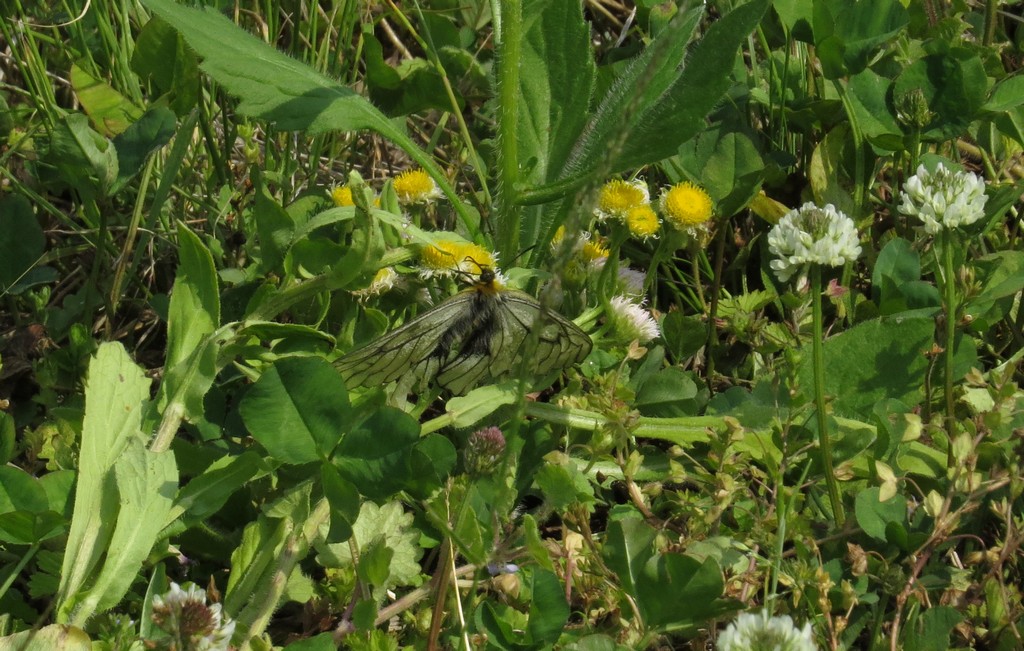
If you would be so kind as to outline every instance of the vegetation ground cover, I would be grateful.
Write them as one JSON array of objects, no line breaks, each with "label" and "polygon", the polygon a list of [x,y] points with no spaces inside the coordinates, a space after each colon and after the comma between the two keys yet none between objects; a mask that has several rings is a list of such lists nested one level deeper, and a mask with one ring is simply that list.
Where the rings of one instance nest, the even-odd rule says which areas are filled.
[{"label": "vegetation ground cover", "polygon": [[751,0],[676,3],[542,0],[383,2],[70,1],[39,5],[12,0],[0,32],[0,649],[723,649],[1017,649],[1022,647],[1022,347],[1021,155],[1024,139],[1023,29],[1008,3]]}]

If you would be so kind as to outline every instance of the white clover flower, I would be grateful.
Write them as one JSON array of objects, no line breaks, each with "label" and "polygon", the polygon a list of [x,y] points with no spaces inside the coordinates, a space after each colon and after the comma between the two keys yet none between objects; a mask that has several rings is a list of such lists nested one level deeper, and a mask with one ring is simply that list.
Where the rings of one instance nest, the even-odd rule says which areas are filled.
[{"label": "white clover flower", "polygon": [[637,340],[642,344],[652,340],[660,336],[660,330],[656,321],[645,308],[624,296],[615,296],[610,301],[611,310],[609,317],[614,331],[629,341]]},{"label": "white clover flower", "polygon": [[916,174],[908,179],[901,194],[900,211],[906,215],[916,217],[922,220],[926,232],[933,235],[945,228],[950,229],[973,224],[984,216],[984,209],[987,199],[984,180],[973,173],[950,170],[940,163],[932,174],[921,164]]},{"label": "white clover flower", "polygon": [[771,230],[768,235],[769,250],[776,258],[769,263],[781,282],[785,281],[809,264],[818,264],[835,267],[857,258],[861,252],[857,230],[852,220],[829,203],[822,208],[808,202],[800,208],[789,212]]},{"label": "white clover flower", "polygon": [[227,651],[235,626],[235,622],[222,615],[220,604],[206,605],[206,592],[191,583],[185,591],[177,584],[172,582],[167,594],[154,596],[152,603],[152,618],[156,627],[166,635],[147,641],[148,648],[158,649],[177,649],[181,651]]},{"label": "white clover flower", "polygon": [[792,619],[788,616],[769,617],[767,610],[759,614],[742,613],[719,635],[716,646],[717,651],[816,651],[817,648],[813,640],[810,624],[806,622],[802,629],[797,629]]}]

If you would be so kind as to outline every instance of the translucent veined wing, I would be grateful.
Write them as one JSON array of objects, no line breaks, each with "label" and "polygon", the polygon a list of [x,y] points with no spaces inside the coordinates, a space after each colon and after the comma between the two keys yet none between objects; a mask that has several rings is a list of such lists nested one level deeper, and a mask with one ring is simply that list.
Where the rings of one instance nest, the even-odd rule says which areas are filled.
[{"label": "translucent veined wing", "polygon": [[453,297],[372,343],[341,358],[336,365],[350,386],[383,385],[409,373],[423,386],[432,378],[442,387],[458,395],[488,381],[497,381],[517,371],[531,328],[539,328],[536,347],[527,368],[538,376],[582,361],[589,353],[592,345],[589,336],[569,320],[553,312],[544,313],[538,301],[523,292],[503,289],[495,285],[493,271],[484,267],[475,286]]}]

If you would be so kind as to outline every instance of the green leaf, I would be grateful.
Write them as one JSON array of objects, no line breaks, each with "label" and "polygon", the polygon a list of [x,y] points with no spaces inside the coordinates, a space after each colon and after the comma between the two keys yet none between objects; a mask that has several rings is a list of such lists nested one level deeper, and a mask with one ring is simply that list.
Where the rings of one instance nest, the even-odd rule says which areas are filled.
[{"label": "green leaf", "polygon": [[939,51],[930,54],[908,65],[896,79],[893,88],[893,97],[900,97],[908,93],[919,91],[923,94],[934,119],[925,127],[921,137],[930,140],[945,140],[959,136],[966,130],[983,105],[987,94],[987,78],[983,62],[975,51],[964,48],[950,47],[946,44],[937,45]]},{"label": "green leaf", "polygon": [[563,511],[572,504],[582,504],[587,505],[594,502],[594,495],[593,488],[585,476],[576,469],[575,465],[563,465],[549,464],[542,467],[536,474],[534,479],[551,508],[557,512]]},{"label": "green leaf", "polygon": [[914,309],[935,308],[941,306],[941,298],[936,287],[932,284],[921,280],[921,266],[919,254],[906,239],[896,238],[887,243],[878,256],[872,275],[872,298],[877,303],[880,314],[887,316]]},{"label": "green leaf", "polygon": [[835,79],[860,72],[865,68],[875,49],[892,41],[896,34],[908,24],[909,17],[903,5],[889,0],[860,0],[853,2],[842,0],[822,0],[814,3],[813,20],[814,41],[824,76],[828,79]]},{"label": "green leaf", "polygon": [[683,360],[696,354],[707,342],[707,327],[699,317],[694,315],[684,315],[681,310],[673,310],[665,315],[661,323],[662,337],[666,344],[666,348],[676,362]]},{"label": "green leaf", "polygon": [[152,81],[161,91],[169,96],[171,109],[180,117],[186,114],[197,104],[200,85],[198,62],[195,55],[186,45],[181,35],[165,22],[157,18],[152,18],[143,27],[136,39],[130,67],[141,77]]},{"label": "green leaf", "polygon": [[372,25],[366,24],[363,32],[364,60],[366,67],[366,83],[372,103],[391,116],[407,115],[431,108],[450,110],[452,106],[440,75],[429,62],[421,58],[404,59],[397,68],[391,67],[384,59],[383,48],[374,35]]},{"label": "green leaf", "polygon": [[[607,156],[607,145],[624,129],[630,129],[635,136],[639,124],[646,121],[640,117],[646,112],[650,113],[663,94],[667,94],[680,77],[680,69],[685,59],[686,46],[692,37],[703,14],[703,7],[698,7],[677,15],[660,35],[637,57],[625,69],[611,85],[606,96],[601,100],[573,149],[573,153],[566,165],[566,169],[588,170],[594,167],[603,156]],[[662,158],[672,155],[678,145],[688,139],[680,138]],[[611,171],[615,172],[630,166],[615,164]],[[661,131],[662,140],[673,141],[665,136],[669,129]]]},{"label": "green leaf", "polygon": [[114,138],[113,142],[118,158],[118,175],[110,189],[111,194],[116,193],[141,171],[148,157],[168,143],[175,132],[176,122],[174,113],[168,108],[157,106],[146,112]]},{"label": "green leaf", "polygon": [[[13,458],[16,450],[15,433],[15,424],[13,416],[6,411],[0,411],[0,464],[6,464]],[[0,368],[2,368],[2,358],[0,358]],[[2,202],[0,202],[0,209],[2,209]]]},{"label": "green leaf", "polygon": [[129,125],[141,117],[143,111],[106,83],[92,76],[76,64],[72,64],[70,76],[71,84],[77,98],[97,131],[105,137],[112,137],[125,131]]},{"label": "green leaf", "polygon": [[560,636],[571,613],[565,598],[565,588],[554,573],[537,568],[532,572],[531,595],[527,633],[529,641],[536,648],[554,644]]},{"label": "green leaf", "polygon": [[89,637],[84,631],[76,627],[57,624],[51,624],[37,629],[24,631],[0,638],[0,651],[90,651],[93,647]]},{"label": "green leaf", "polygon": [[452,426],[460,429],[470,427],[477,424],[503,406],[516,403],[518,396],[518,392],[515,383],[506,383],[498,385],[487,385],[472,390],[464,396],[457,396],[450,399],[445,406],[446,412],[452,415]]},{"label": "green leaf", "polygon": [[263,273],[276,272],[280,273],[280,265],[290,244],[297,225],[293,218],[270,194],[261,176],[255,184],[257,188],[253,211],[260,248],[260,268]]},{"label": "green leaf", "polygon": [[[922,379],[928,368],[928,359],[922,354],[930,348],[934,340],[934,320],[927,318],[891,317],[864,322],[824,342],[825,372],[825,393],[834,398],[835,413],[860,415],[869,420],[875,403],[885,399],[896,399],[908,404],[917,404],[921,398]],[[808,353],[803,360],[800,376],[800,386],[812,387],[811,359]]]},{"label": "green leaf", "polygon": [[826,134],[814,149],[808,175],[816,203],[820,205],[831,204],[847,215],[857,216],[852,196],[853,182],[850,170],[854,170],[854,144],[848,123],[841,123]]},{"label": "green leaf", "polygon": [[328,458],[340,439],[350,417],[347,392],[342,379],[330,364],[319,358],[305,357],[283,358],[264,373],[245,395],[239,407],[242,419],[254,438],[278,460],[292,464],[301,464]]},{"label": "green leaf", "polygon": [[658,417],[672,417],[696,415],[696,400],[698,389],[691,374],[674,367],[659,370],[638,388],[634,406],[643,416]]},{"label": "green leaf", "polygon": [[108,139],[90,128],[87,117],[80,113],[69,113],[57,122],[50,136],[50,141],[45,160],[56,168],[62,180],[67,184],[86,196],[95,195],[106,195],[108,190],[114,183],[118,174],[118,163],[116,150]]},{"label": "green leaf", "polygon": [[201,418],[204,411],[203,398],[215,379],[218,352],[221,344],[212,336],[220,321],[220,302],[218,280],[212,256],[200,239],[183,224],[178,224],[179,262],[169,306],[167,337],[166,373],[159,390],[158,407],[166,418],[185,418],[193,422]]},{"label": "green leaf", "polygon": [[917,441],[913,441],[901,448],[897,456],[897,466],[906,473],[913,474],[932,479],[938,479],[946,476],[946,452],[938,450],[931,446]]},{"label": "green leaf", "polygon": [[415,444],[410,454],[409,471],[406,479],[405,490],[414,496],[426,499],[434,491],[440,488],[451,473],[457,462],[457,452],[455,446],[447,437],[436,434],[431,434],[423,438]]},{"label": "green leaf", "polygon": [[66,515],[69,520],[71,516],[72,500],[76,472],[72,470],[57,470],[47,474],[38,479],[46,494],[50,511]]},{"label": "green leaf", "polygon": [[[664,553],[649,559],[639,576],[636,591],[633,596],[644,616],[645,625],[655,630],[691,632],[711,618],[736,610],[740,604],[720,598],[724,591],[724,581],[720,567],[714,558],[708,557],[702,562],[692,557],[673,553]],[[680,608],[680,604],[687,604],[686,609]]]},{"label": "green leaf", "polygon": [[716,213],[727,218],[741,211],[759,191],[764,175],[765,163],[750,136],[742,130],[741,125],[728,125],[720,124],[704,130],[680,148],[680,161],[690,178],[700,183],[707,191],[714,201]]},{"label": "green leaf", "polygon": [[220,316],[220,304],[217,272],[212,256],[199,237],[183,224],[178,224],[178,247],[179,263],[171,296],[167,332],[167,345],[166,366],[172,369],[187,358],[199,346],[203,339],[219,326]]},{"label": "green leaf", "polygon": [[224,601],[225,612],[238,614],[246,607],[255,591],[262,585],[266,585],[274,571],[275,563],[280,556],[289,533],[293,530],[294,524],[286,518],[274,519],[261,514],[255,521],[251,521],[243,530],[240,543],[231,554],[231,566]]},{"label": "green leaf", "polygon": [[61,582],[58,598],[58,621],[68,621],[75,603],[74,597],[87,581],[107,549],[117,520],[118,498],[113,469],[117,461],[133,441],[144,444],[148,436],[139,430],[149,395],[149,381],[132,361],[119,343],[104,343],[99,348],[89,367],[85,391],[85,408],[74,510],[61,572]]},{"label": "green leaf", "polygon": [[618,581],[624,591],[630,594],[636,594],[638,585],[642,581],[639,577],[647,563],[653,556],[653,544],[658,533],[638,516],[609,522],[602,554],[606,564]]},{"label": "green leaf", "polygon": [[192,9],[169,0],[145,0],[144,4],[162,19],[179,31],[194,51],[203,59],[201,67],[230,93],[242,98],[238,110],[242,113],[275,122],[278,128],[284,130],[306,131],[312,135],[332,130],[349,131],[372,129],[386,135],[396,131],[385,116],[355,92],[267,45],[239,28],[214,8]]},{"label": "green leaf", "polygon": [[[705,127],[705,118],[720,100],[732,83],[732,73],[737,51],[756,27],[770,4],[769,0],[754,0],[738,7],[714,22],[700,41],[688,52],[671,48],[672,55],[663,61],[670,69],[658,73],[675,77],[667,88],[656,96],[645,90],[640,116],[634,122],[637,127],[612,171],[619,171],[641,166],[673,155],[679,146]],[[668,28],[655,39],[678,39],[685,42],[684,34],[690,33],[689,28],[683,27],[680,33]],[[655,91],[660,84],[656,82],[648,90]],[[620,114],[613,119],[621,123],[624,116]],[[653,42],[647,49],[654,49]]]},{"label": "green leaf", "polygon": [[0,213],[3,217],[3,227],[0,231],[0,296],[8,293],[19,294],[33,284],[33,271],[39,263],[45,248],[45,236],[28,200],[16,193],[0,197]]},{"label": "green leaf", "polygon": [[313,637],[304,639],[291,643],[284,647],[284,651],[336,651],[337,646],[334,642],[332,633],[322,633]]},{"label": "green leaf", "polygon": [[794,39],[807,43],[813,43],[812,23],[813,19],[813,3],[808,3],[804,0],[774,0],[773,6],[782,23],[791,32]]},{"label": "green leaf", "polygon": [[573,2],[551,2],[547,0],[527,0],[523,5],[523,35],[521,58],[519,63],[518,118],[515,128],[515,137],[520,153],[520,159],[528,171],[523,180],[535,185],[554,180],[563,168],[578,137],[582,134],[589,115],[589,102],[593,92],[596,72],[590,41],[590,27],[584,19],[582,3]]},{"label": "green leaf", "polygon": [[984,110],[995,112],[1005,112],[1020,106],[1024,104],[1024,75],[1017,74],[999,81],[992,90],[984,106]]},{"label": "green leaf", "polygon": [[904,150],[904,137],[903,132],[890,107],[889,93],[892,86],[892,80],[877,73],[868,67],[850,78],[847,83],[848,97],[857,121],[864,135],[874,146],[891,151]]},{"label": "green leaf", "polygon": [[952,629],[963,619],[963,615],[954,608],[947,606],[936,606],[926,610],[909,622],[904,632],[904,650],[909,651],[945,651],[950,648],[949,639]]},{"label": "green leaf", "polygon": [[339,543],[344,542],[352,536],[354,524],[359,514],[360,508],[360,501],[358,489],[351,483],[344,479],[332,465],[324,462],[321,466],[321,479],[325,496],[330,506],[330,528],[326,539],[328,543]]},{"label": "green leaf", "polygon": [[41,482],[19,468],[8,466],[0,466],[0,540],[14,544],[30,544],[38,541],[40,533],[37,528],[37,516],[49,511],[49,502]]},{"label": "green leaf", "polygon": [[1008,250],[997,252],[975,259],[973,265],[981,291],[970,298],[963,310],[973,317],[972,328],[985,333],[992,324],[1008,315],[1013,308],[1015,298],[1024,286],[1024,252]]},{"label": "green leaf", "polygon": [[905,498],[898,494],[883,502],[879,501],[880,488],[876,487],[871,487],[858,493],[855,502],[855,512],[858,525],[871,537],[883,542],[887,541],[886,528],[891,522],[906,526],[907,520],[907,503]]},{"label": "green leaf", "polygon": [[394,556],[394,550],[388,547],[383,538],[375,538],[367,545],[361,548],[357,568],[357,576],[363,581],[373,586],[386,585],[389,579],[392,560]]},{"label": "green leaf", "polygon": [[[388,568],[388,578],[375,585],[374,593],[375,597],[383,597],[387,589],[404,585],[415,586],[422,582],[420,566],[418,562],[422,550],[418,544],[420,533],[414,526],[413,515],[405,512],[400,502],[389,502],[381,506],[371,502],[363,502],[353,530],[353,537],[358,550],[366,549],[375,540],[382,540],[393,553]],[[347,567],[352,565],[351,541],[343,543],[318,546],[318,562],[325,567]]]},{"label": "green leaf", "polygon": [[138,440],[132,440],[114,464],[115,483],[119,500],[117,523],[107,549],[102,570],[79,607],[78,620],[92,613],[105,611],[116,605],[126,593],[138,574],[138,570],[149,554],[167,519],[177,487],[178,477],[174,456],[171,451],[151,452]]},{"label": "green leaf", "polygon": [[215,461],[199,475],[193,478],[178,491],[172,508],[168,515],[168,521],[182,519],[185,528],[200,523],[206,518],[220,510],[230,497],[248,482],[268,472],[267,465],[256,452],[247,451],[237,456],[223,456]]},{"label": "green leaf", "polygon": [[382,500],[402,489],[406,481],[412,450],[420,440],[418,422],[406,413],[394,408],[382,408],[372,414],[369,418],[347,434],[335,451],[334,462],[342,476],[357,486],[362,494],[371,499]]},{"label": "green leaf", "polygon": [[476,625],[488,635],[488,644],[494,646],[503,651],[520,651],[523,635],[516,632],[510,619],[510,612],[516,613],[510,607],[502,604],[496,604],[488,600],[482,603],[482,607],[476,610]]}]

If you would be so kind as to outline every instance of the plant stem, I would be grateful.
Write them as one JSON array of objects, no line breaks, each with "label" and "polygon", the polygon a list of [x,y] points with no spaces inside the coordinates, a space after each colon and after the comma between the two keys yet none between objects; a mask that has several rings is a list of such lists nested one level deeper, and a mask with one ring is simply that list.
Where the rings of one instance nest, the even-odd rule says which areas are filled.
[{"label": "plant stem", "polygon": [[952,468],[955,462],[953,451],[953,442],[955,434],[955,405],[953,389],[954,371],[953,365],[954,357],[955,331],[957,315],[956,297],[954,275],[953,246],[952,237],[950,229],[944,229],[942,233],[942,248],[944,284],[945,332],[944,350],[945,366],[944,390],[945,406],[945,424],[948,441],[947,458],[947,468]]},{"label": "plant stem", "polygon": [[823,344],[823,321],[821,301],[822,285],[820,265],[811,265],[813,320],[812,354],[815,400],[820,448],[825,470],[825,477],[832,511],[833,521],[837,528],[846,519],[839,493],[833,465],[832,450],[828,429],[827,416],[825,409]]},{"label": "plant stem", "polygon": [[498,116],[498,137],[500,164],[498,173],[500,186],[497,227],[499,231],[496,249],[513,256],[519,247],[519,231],[522,209],[518,204],[516,187],[520,179],[518,143],[515,133],[517,127],[520,105],[520,66],[522,55],[523,16],[521,0],[507,0],[500,3],[502,24],[501,45],[498,55],[498,93],[500,102]]},{"label": "plant stem", "polygon": [[32,544],[28,550],[18,561],[14,566],[9,568],[9,573],[0,586],[0,598],[2,598],[20,574],[23,569],[34,556],[40,547],[40,543],[38,542]]},{"label": "plant stem", "polygon": [[730,220],[725,219],[719,227],[715,242],[715,254],[710,303],[708,311],[707,332],[705,347],[705,377],[709,390],[714,394],[713,378],[715,367],[715,346],[718,334],[716,324],[717,313],[722,283],[722,278],[726,232],[730,224]]}]

